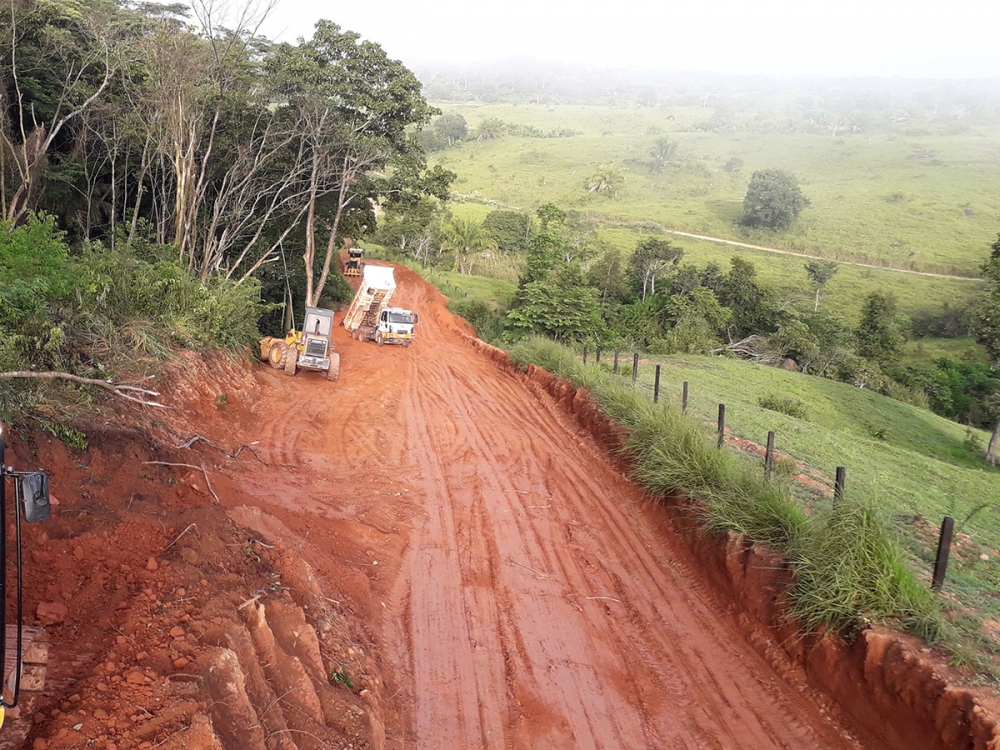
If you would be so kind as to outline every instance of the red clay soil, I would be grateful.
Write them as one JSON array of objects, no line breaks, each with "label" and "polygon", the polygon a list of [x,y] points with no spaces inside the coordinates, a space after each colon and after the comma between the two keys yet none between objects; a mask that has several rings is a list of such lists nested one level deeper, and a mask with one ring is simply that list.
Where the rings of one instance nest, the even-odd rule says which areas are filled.
[{"label": "red clay soil", "polygon": [[50,521],[28,529],[26,593],[30,613],[46,614],[51,643],[47,690],[21,719],[34,725],[27,746],[47,750],[91,747],[295,750],[299,748],[888,748],[807,683],[804,670],[740,620],[735,601],[698,570],[700,563],[676,534],[670,515],[626,481],[593,435],[543,385],[496,365],[464,341],[465,323],[449,314],[439,293],[406,268],[397,268],[398,304],[419,312],[418,338],[410,349],[356,342],[338,325],[334,339],[343,360],[338,383],[304,371],[293,379],[269,367],[186,356],[158,384],[171,411],[128,409],[87,426],[92,449],[72,452],[37,434],[15,444],[16,466],[45,466],[59,502]]}]

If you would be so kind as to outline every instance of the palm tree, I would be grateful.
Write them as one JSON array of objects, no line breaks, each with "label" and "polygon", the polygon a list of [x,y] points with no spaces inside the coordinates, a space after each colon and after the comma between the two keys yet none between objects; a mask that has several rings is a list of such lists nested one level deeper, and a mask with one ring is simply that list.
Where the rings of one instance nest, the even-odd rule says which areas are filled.
[{"label": "palm tree", "polygon": [[587,192],[602,192],[615,191],[623,185],[624,181],[624,174],[620,167],[615,163],[600,165],[594,173],[589,179],[586,184]]},{"label": "palm tree", "polygon": [[660,137],[656,141],[650,153],[652,158],[651,171],[654,174],[659,174],[672,163],[675,154],[677,149],[677,143],[669,141],[669,137]]},{"label": "palm tree", "polygon": [[475,138],[477,141],[492,140],[501,138],[506,134],[507,126],[503,120],[495,117],[488,117],[481,122],[476,132]]},{"label": "palm tree", "polygon": [[472,254],[486,249],[492,246],[492,241],[483,229],[482,224],[471,219],[457,218],[444,227],[444,239],[442,244],[446,249],[454,251],[456,255],[453,272],[466,274],[471,273],[471,268],[468,264]]}]

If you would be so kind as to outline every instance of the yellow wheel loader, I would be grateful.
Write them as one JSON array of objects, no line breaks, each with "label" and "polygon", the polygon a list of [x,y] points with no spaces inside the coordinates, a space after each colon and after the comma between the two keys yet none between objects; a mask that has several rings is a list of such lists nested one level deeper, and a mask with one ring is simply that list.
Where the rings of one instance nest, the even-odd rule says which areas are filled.
[{"label": "yellow wheel loader", "polygon": [[290,330],[284,339],[267,336],[260,341],[260,357],[276,369],[283,369],[286,375],[294,376],[298,369],[311,370],[325,372],[328,380],[335,381],[339,377],[340,355],[333,351],[334,347],[331,343],[331,335],[334,319],[334,312],[319,308],[307,307],[302,331]]}]

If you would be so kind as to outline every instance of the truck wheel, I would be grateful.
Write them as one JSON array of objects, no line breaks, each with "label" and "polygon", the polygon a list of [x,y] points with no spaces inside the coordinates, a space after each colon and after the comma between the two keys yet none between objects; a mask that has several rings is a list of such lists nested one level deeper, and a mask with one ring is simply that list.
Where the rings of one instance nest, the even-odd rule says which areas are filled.
[{"label": "truck wheel", "polygon": [[290,348],[287,355],[284,366],[284,373],[289,376],[294,376],[296,372],[298,356],[298,352],[295,348]]},{"label": "truck wheel", "polygon": [[411,340],[406,340],[404,344],[404,348],[409,348],[410,344],[411,344]]},{"label": "truck wheel", "polygon": [[381,333],[376,333],[376,342],[379,347],[383,346],[384,341]]},{"label": "truck wheel", "polygon": [[284,362],[288,349],[286,342],[276,341],[272,345],[268,355],[268,361],[271,366],[276,369],[280,369],[284,367]]},{"label": "truck wheel", "polygon": [[330,365],[327,374],[327,379],[331,381],[335,381],[339,378],[340,358],[339,353],[330,353]]}]

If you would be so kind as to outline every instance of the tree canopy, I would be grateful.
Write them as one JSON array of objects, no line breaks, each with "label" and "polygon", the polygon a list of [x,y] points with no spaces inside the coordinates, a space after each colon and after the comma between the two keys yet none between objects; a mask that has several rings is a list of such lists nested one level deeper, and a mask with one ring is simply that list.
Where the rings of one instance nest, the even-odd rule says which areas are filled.
[{"label": "tree canopy", "polygon": [[743,206],[744,212],[742,222],[746,226],[767,228],[777,230],[788,228],[810,202],[804,195],[795,176],[781,169],[766,169],[754,172],[748,187]]}]

